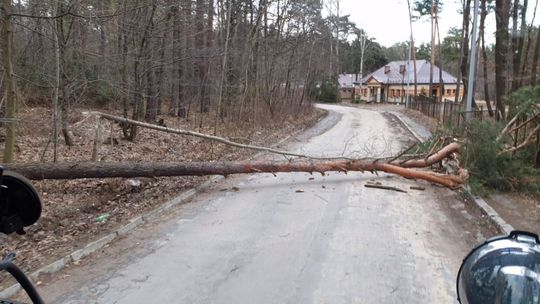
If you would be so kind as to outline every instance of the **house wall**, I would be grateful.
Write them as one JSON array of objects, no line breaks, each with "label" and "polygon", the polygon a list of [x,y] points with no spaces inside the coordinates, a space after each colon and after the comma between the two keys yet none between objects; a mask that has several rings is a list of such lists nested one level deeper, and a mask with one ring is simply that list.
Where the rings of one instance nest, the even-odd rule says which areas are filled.
[{"label": "house wall", "polygon": [[[407,94],[407,85],[397,84],[399,85],[383,85],[384,91],[384,102],[405,102],[405,97]],[[376,101],[376,90],[371,86],[371,95],[366,91],[370,88],[364,85],[361,92],[359,87],[357,96],[360,96],[361,99],[368,101]],[[448,84],[444,86],[444,92],[442,92],[442,96],[443,100],[448,99],[454,100],[457,88],[457,84]],[[417,86],[417,95],[428,95],[429,85],[422,84]],[[441,92],[439,89],[438,84],[434,84],[434,89],[437,90],[436,94],[439,98],[441,96]],[[414,95],[414,85],[410,85],[410,95]],[[459,99],[461,100],[463,97],[463,91],[461,88]]]},{"label": "house wall", "polygon": [[339,91],[341,100],[351,100],[353,96],[353,90],[357,90],[354,88],[340,88]]}]

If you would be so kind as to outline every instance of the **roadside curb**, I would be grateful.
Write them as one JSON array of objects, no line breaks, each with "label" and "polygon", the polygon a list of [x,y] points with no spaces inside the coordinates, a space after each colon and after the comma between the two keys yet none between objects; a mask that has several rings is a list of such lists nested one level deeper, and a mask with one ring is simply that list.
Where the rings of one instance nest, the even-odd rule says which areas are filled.
[{"label": "roadside curb", "polygon": [[493,225],[503,234],[508,235],[515,229],[508,223],[482,198],[474,195],[471,191],[469,186],[467,185],[464,189],[463,193],[472,201],[473,201],[478,208],[485,214]]},{"label": "roadside curb", "polygon": [[[130,232],[146,223],[153,221],[167,211],[175,207],[191,201],[196,195],[208,189],[211,185],[220,182],[226,178],[223,176],[213,176],[198,186],[188,190],[180,194],[176,197],[164,203],[152,210],[144,214],[131,219],[127,224],[123,225],[106,235],[97,240],[91,242],[82,248],[78,249],[63,257],[29,274],[29,278],[33,281],[37,281],[39,276],[45,274],[53,274],[63,269],[69,264],[78,261],[87,256],[105,247],[121,236],[125,236]],[[0,292],[0,298],[10,298],[23,289],[19,283],[15,283]],[[270,146],[275,147],[281,145],[310,128],[309,127],[292,133]],[[259,152],[247,159],[251,160],[265,153],[266,152]],[[325,116],[317,120],[314,125],[320,122]]]},{"label": "roadside curb", "polygon": [[398,119],[413,136],[417,141],[422,143],[423,142],[425,141],[411,126],[396,113],[385,111],[385,113],[387,113]]},{"label": "roadside curb", "polygon": [[[496,227],[502,233],[506,235],[510,234],[514,229],[511,225],[504,220],[484,199],[478,196],[475,196],[471,191],[468,185],[462,188],[465,190],[463,192],[465,196],[470,199],[481,212],[486,215],[491,224]],[[409,124],[399,117],[399,115],[395,115],[395,113],[387,112],[397,118],[414,137],[420,142],[426,141],[420,137],[413,129]]]},{"label": "roadside curb", "polygon": [[[150,222],[167,211],[174,207],[188,202],[197,194],[203,191],[209,187],[214,183],[218,182],[225,178],[221,176],[214,176],[197,187],[184,192],[175,198],[166,202],[154,209],[141,216],[131,219],[128,224],[123,225],[112,232],[104,236],[97,240],[91,242],[82,248],[76,250],[52,263],[41,268],[36,271],[32,272],[29,276],[31,280],[36,281],[40,275],[47,274],[52,274],[61,270],[71,263],[78,261],[87,256],[105,247],[119,237],[124,235],[146,223]],[[0,292],[0,298],[10,298],[22,289],[20,284],[16,283]]]}]

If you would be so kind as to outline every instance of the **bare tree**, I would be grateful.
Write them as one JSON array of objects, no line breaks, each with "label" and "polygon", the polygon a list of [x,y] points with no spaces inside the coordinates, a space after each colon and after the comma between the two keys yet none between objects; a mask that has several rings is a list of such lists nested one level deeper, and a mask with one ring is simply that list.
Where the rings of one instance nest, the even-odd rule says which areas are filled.
[{"label": "bare tree", "polygon": [[14,151],[16,136],[15,130],[16,106],[16,87],[13,68],[12,57],[13,36],[11,10],[11,0],[2,0],[0,10],[1,23],[2,27],[0,35],[0,45],[3,57],[4,74],[6,103],[6,113],[5,117],[6,123],[6,135],[4,152],[3,157],[3,162],[8,163],[12,161],[14,157]]}]

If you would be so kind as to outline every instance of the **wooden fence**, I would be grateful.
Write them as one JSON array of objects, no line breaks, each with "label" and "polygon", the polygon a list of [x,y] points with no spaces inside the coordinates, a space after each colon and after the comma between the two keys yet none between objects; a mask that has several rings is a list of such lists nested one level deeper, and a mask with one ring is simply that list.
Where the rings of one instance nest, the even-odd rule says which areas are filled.
[{"label": "wooden fence", "polygon": [[[442,102],[437,102],[435,99],[419,96],[409,101],[408,108],[422,112],[425,115],[433,118],[444,124],[460,128],[466,120],[467,114],[465,102],[456,102],[446,99]],[[482,106],[478,109],[471,111],[474,118],[477,119],[482,120],[488,117],[488,113]]]}]

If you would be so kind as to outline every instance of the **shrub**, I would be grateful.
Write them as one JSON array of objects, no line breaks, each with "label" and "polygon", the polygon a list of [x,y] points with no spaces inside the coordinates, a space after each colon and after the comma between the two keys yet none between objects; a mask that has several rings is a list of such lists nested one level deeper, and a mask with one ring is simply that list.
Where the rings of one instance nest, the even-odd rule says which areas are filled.
[{"label": "shrub", "polygon": [[324,80],[320,83],[320,87],[318,89],[317,96],[317,100],[324,103],[333,103],[338,101],[338,87],[337,80],[334,78],[329,78]]},{"label": "shrub", "polygon": [[491,188],[503,191],[517,190],[534,191],[540,191],[540,170],[533,168],[529,155],[532,151],[526,150],[520,151],[513,156],[511,153],[499,154],[508,138],[504,138],[498,142],[496,139],[504,125],[499,123],[474,121],[470,126],[467,133],[468,139],[463,161],[465,166],[470,170],[471,176],[471,186],[479,186]]},{"label": "shrub", "polygon": [[521,88],[510,95],[506,98],[506,102],[509,106],[509,111],[508,116],[510,120],[513,117],[518,114],[529,114],[532,112],[536,112],[538,108],[532,105],[540,105],[540,86],[528,86]]}]

